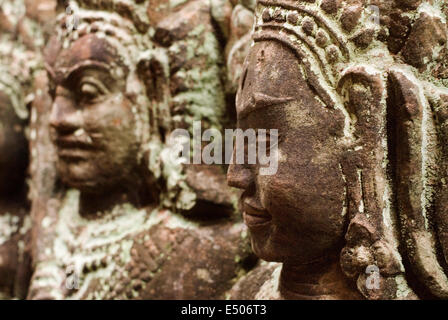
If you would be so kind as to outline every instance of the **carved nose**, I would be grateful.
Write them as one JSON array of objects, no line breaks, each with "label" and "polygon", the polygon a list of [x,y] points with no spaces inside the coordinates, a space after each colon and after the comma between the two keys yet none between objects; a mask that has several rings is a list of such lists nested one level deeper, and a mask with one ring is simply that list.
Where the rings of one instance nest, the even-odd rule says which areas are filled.
[{"label": "carved nose", "polygon": [[81,127],[82,123],[82,116],[80,111],[76,109],[74,104],[72,100],[66,97],[62,96],[57,96],[53,104],[51,113],[50,118],[50,125],[55,129],[61,134],[67,134],[77,130]]},{"label": "carved nose", "polygon": [[244,168],[244,166],[236,164],[231,164],[228,169],[227,176],[227,181],[229,186],[241,189],[246,190],[250,188],[254,182],[254,177],[250,169]]}]

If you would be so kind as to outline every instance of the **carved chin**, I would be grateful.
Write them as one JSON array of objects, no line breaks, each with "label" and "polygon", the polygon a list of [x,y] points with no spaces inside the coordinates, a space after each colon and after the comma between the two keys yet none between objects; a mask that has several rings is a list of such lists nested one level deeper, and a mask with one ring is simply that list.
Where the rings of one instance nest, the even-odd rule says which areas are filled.
[{"label": "carved chin", "polygon": [[334,246],[313,244],[300,238],[299,234],[289,235],[289,236],[283,232],[278,232],[276,227],[271,227],[264,230],[251,230],[251,234],[252,248],[255,254],[260,258],[266,261],[283,263],[290,262],[301,264],[305,264],[310,263],[329,252],[336,252]]},{"label": "carved chin", "polygon": [[260,241],[252,236],[252,248],[254,252],[260,259],[271,262],[279,262],[283,263],[293,261],[299,263],[306,263],[307,259],[300,254],[294,254],[294,255],[289,252],[285,252],[284,248],[271,243],[267,242]]},{"label": "carved chin", "polygon": [[59,174],[62,182],[69,187],[76,188],[82,190],[87,190],[92,188],[97,187],[101,184],[98,178],[97,172],[94,168],[89,162],[85,161],[73,162],[67,161],[60,159],[59,162]]},{"label": "carved chin", "polygon": [[281,255],[279,251],[280,248],[276,248],[275,244],[273,244],[270,238],[268,230],[259,230],[255,231],[251,231],[252,248],[255,254],[260,258],[267,261],[274,262],[284,262]]}]

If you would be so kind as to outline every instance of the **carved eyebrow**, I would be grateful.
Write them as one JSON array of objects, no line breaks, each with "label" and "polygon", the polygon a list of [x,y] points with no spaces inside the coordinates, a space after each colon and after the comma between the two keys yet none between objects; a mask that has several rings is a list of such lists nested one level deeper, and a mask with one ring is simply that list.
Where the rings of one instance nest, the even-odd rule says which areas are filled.
[{"label": "carved eyebrow", "polygon": [[255,92],[252,96],[247,102],[243,104],[243,107],[237,118],[241,119],[245,118],[252,112],[259,109],[277,105],[285,103],[296,100],[296,98],[290,97],[275,97],[265,94],[259,92]]},{"label": "carved eyebrow", "polygon": [[85,60],[68,69],[61,71],[59,75],[58,76],[58,80],[62,82],[67,80],[71,77],[76,73],[84,69],[95,68],[100,69],[108,73],[110,73],[111,69],[112,68],[105,63],[99,61],[89,60]]}]

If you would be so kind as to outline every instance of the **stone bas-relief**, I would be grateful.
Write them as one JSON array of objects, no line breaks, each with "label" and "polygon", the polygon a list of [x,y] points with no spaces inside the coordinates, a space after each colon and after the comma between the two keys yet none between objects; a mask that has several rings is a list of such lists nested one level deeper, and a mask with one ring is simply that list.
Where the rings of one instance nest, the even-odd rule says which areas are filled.
[{"label": "stone bas-relief", "polygon": [[[255,10],[256,20],[252,38],[253,42],[245,62],[236,100],[238,128],[278,129],[278,173],[272,176],[260,176],[258,165],[230,165],[228,172],[228,184],[244,190],[241,200],[244,210],[244,219],[249,228],[254,251],[262,259],[279,263],[262,264],[238,281],[230,295],[237,299],[420,299],[448,297],[446,224],[446,152],[445,133],[447,33],[446,17],[447,7],[443,1],[279,1],[259,0]],[[372,16],[368,5],[375,5],[379,10],[379,20]],[[367,270],[377,270],[377,277],[373,284]]]},{"label": "stone bas-relief", "polygon": [[[25,183],[25,176],[28,159],[27,145],[25,137],[26,118],[20,118],[16,112],[13,103],[20,103],[17,98],[18,92],[13,93],[10,86],[6,87],[5,83],[11,85],[11,79],[3,79],[4,75],[11,73],[10,66],[11,59],[8,63],[3,55],[0,65],[3,76],[0,82],[1,137],[0,148],[2,152],[0,180],[1,184],[0,243],[0,298],[24,297],[26,288],[27,275],[23,274],[29,266],[29,256],[26,249],[29,228],[31,223],[28,212]],[[2,36],[1,43],[6,46],[7,39]],[[15,82],[15,83],[20,89],[21,83]]]},{"label": "stone bas-relief", "polygon": [[[25,299],[31,274],[30,240],[31,220],[29,213],[29,202],[27,196],[27,186],[26,179],[29,156],[27,139],[29,135],[28,126],[29,113],[28,108],[35,98],[34,89],[34,80],[39,70],[43,70],[43,65],[40,53],[44,40],[43,24],[39,24],[38,17],[44,16],[51,17],[52,1],[17,1],[1,0],[0,5],[0,127],[0,149],[1,155],[0,182],[0,299]],[[39,9],[32,5],[40,5]]]},{"label": "stone bas-relief", "polygon": [[[53,37],[49,40],[45,53],[48,80],[42,80],[42,87],[47,86],[51,95],[51,107],[43,100],[33,105],[31,120],[32,142],[31,186],[33,226],[33,272],[28,299],[203,299],[224,298],[227,291],[257,261],[250,249],[246,228],[235,212],[235,195],[226,185],[224,168],[176,167],[169,162],[169,134],[176,127],[187,127],[193,120],[203,120],[204,126],[220,128],[225,120],[226,99],[224,59],[215,27],[214,17],[208,1],[191,1],[169,9],[163,16],[157,16],[148,1],[78,1],[69,3],[81,22],[76,30],[66,29],[66,16],[63,12],[58,19]],[[191,15],[201,15],[201,20],[188,20]]]}]

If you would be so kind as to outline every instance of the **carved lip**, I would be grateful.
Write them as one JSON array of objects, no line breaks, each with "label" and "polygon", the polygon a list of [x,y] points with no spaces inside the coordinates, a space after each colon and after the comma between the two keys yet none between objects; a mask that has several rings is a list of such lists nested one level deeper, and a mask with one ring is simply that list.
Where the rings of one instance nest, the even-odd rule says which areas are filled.
[{"label": "carved lip", "polygon": [[71,148],[73,149],[60,149],[58,150],[58,154],[59,158],[61,158],[65,160],[70,160],[74,161],[79,160],[84,160],[88,159],[90,152],[89,150],[75,149]]},{"label": "carved lip", "polygon": [[243,199],[244,215],[243,213],[245,223],[249,227],[255,227],[262,226],[266,225],[270,223],[272,219],[272,217],[267,211],[257,204],[255,200],[250,198]]},{"label": "carved lip", "polygon": [[62,138],[58,138],[56,142],[58,149],[58,157],[69,160],[82,160],[87,159],[91,151],[95,149],[92,144],[79,138],[67,137]]},{"label": "carved lip", "polygon": [[93,147],[92,143],[89,142],[84,139],[72,137],[64,137],[62,138],[58,138],[56,142],[57,142],[57,146],[60,148],[75,149],[92,149]]}]

